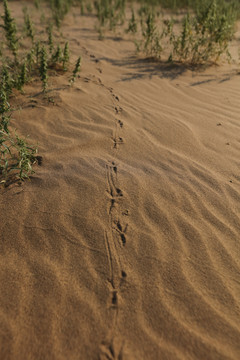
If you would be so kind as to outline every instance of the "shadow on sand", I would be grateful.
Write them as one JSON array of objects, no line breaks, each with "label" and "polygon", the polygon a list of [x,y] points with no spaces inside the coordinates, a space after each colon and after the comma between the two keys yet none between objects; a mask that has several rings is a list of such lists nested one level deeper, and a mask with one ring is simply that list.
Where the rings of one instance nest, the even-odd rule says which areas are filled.
[{"label": "shadow on sand", "polygon": [[192,71],[192,77],[199,76],[207,77],[208,78],[201,81],[192,82],[190,86],[195,86],[208,83],[209,82],[216,81],[220,83],[230,80],[234,76],[236,75],[236,71],[231,69],[229,73],[215,75],[217,74],[215,72],[211,75],[212,74],[204,74],[205,69],[214,68],[218,67],[218,65],[212,63],[210,64],[204,64],[196,65],[184,64],[179,62],[170,63],[165,61],[157,60],[154,58],[140,58],[135,55],[125,59],[117,60],[105,57],[99,59],[110,63],[114,66],[127,68],[126,69],[130,71],[124,73],[119,81],[119,82],[126,81],[148,78],[150,79],[156,76],[160,78],[174,80],[176,79],[188,71]]}]

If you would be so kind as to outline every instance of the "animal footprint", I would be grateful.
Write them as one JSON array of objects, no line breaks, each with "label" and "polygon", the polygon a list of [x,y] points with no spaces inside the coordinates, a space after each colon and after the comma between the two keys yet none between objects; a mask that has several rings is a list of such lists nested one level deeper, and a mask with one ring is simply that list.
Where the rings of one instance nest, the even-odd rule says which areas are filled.
[{"label": "animal footprint", "polygon": [[119,106],[115,106],[115,108],[114,108],[116,113],[118,114],[118,113],[122,112],[123,109]]},{"label": "animal footprint", "polygon": [[114,146],[112,147],[117,148],[118,146],[119,145],[120,145],[124,143],[123,140],[123,138],[118,136],[116,136],[113,138]]},{"label": "animal footprint", "polygon": [[117,172],[117,168],[114,162],[112,165],[106,165],[107,175],[107,179],[109,190],[110,191],[108,191],[113,200],[117,200],[118,197],[122,197],[123,195],[122,190],[120,189],[116,186],[117,178],[116,179]]},{"label": "animal footprint", "polygon": [[123,227],[120,221],[118,220],[116,223],[116,230],[119,234],[123,245],[127,244],[126,243],[126,235],[125,235],[127,231],[128,225],[127,223],[124,229],[123,228]]},{"label": "animal footprint", "polygon": [[[99,360],[124,360],[124,351],[123,353],[124,346],[124,342],[121,342],[118,346],[114,345],[115,342],[113,338],[110,343],[102,343],[100,350]],[[120,344],[120,349],[119,347]]]},{"label": "animal footprint", "polygon": [[123,126],[123,122],[120,120],[118,120],[118,123],[121,129]]}]

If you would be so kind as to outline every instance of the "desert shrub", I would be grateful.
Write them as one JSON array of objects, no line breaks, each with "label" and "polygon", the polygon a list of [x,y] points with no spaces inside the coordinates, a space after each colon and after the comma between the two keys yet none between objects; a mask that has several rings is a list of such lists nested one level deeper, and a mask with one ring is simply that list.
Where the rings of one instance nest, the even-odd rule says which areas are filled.
[{"label": "desert shrub", "polygon": [[53,18],[57,27],[59,28],[61,23],[64,18],[64,17],[68,12],[72,4],[72,0],[50,0],[50,3],[53,15]]},{"label": "desert shrub", "polygon": [[173,36],[172,41],[173,47],[172,58],[181,61],[187,61],[193,64],[204,63],[211,61],[217,62],[221,56],[225,54],[229,60],[231,57],[228,48],[228,44],[232,39],[234,31],[234,22],[235,20],[230,11],[222,13],[217,6],[217,2],[213,0],[204,7],[198,10],[196,16],[190,16],[188,13],[184,18],[182,24],[182,31],[180,36]]},{"label": "desert shrub", "polygon": [[211,1],[207,0],[202,5],[196,8],[196,13],[187,13],[183,18],[180,24],[181,28],[180,34],[176,26],[179,28],[179,24],[176,25],[173,20],[162,21],[159,27],[156,21],[154,8],[146,7],[141,7],[139,13],[141,17],[142,35],[140,42],[136,43],[137,49],[142,51],[148,56],[161,57],[162,53],[168,54],[167,57],[169,61],[178,61],[193,64],[199,64],[219,61],[220,56],[225,56],[229,61],[231,57],[228,48],[229,43],[233,38],[236,15],[230,5],[226,7],[222,4],[218,5],[218,0]]},{"label": "desert shrub", "polygon": [[106,27],[108,26],[110,30],[114,30],[117,24],[123,24],[125,19],[125,13],[126,1],[124,0],[95,0],[94,5],[99,23],[99,32],[101,32],[102,27]]}]

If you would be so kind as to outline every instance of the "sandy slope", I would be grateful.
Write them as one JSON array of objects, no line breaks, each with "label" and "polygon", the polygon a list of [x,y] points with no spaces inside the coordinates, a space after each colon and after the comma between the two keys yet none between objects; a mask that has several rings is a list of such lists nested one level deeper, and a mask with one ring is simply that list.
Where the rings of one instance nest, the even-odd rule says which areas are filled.
[{"label": "sandy slope", "polygon": [[[95,19],[91,17],[81,17],[76,13],[67,17],[62,29],[64,36],[69,40],[74,60],[80,53],[83,57],[82,73],[73,88],[69,88],[66,78],[60,76],[51,80],[51,96],[56,104],[49,104],[38,92],[41,84],[31,84],[26,87],[26,96],[17,96],[14,102],[22,108],[14,113],[14,124],[21,134],[29,134],[32,141],[39,144],[39,151],[43,158],[43,166],[37,168],[33,179],[20,187],[15,185],[0,192],[1,216],[0,267],[0,360],[7,360],[68,360],[120,359],[124,360],[193,359],[240,359],[240,353],[240,161],[240,128],[239,77],[234,66],[224,65],[198,73],[182,68],[169,68],[134,57],[134,46],[125,34],[122,40],[109,34],[103,42],[97,40],[97,34],[94,29]],[[20,4],[12,2],[16,14],[20,13]]]}]

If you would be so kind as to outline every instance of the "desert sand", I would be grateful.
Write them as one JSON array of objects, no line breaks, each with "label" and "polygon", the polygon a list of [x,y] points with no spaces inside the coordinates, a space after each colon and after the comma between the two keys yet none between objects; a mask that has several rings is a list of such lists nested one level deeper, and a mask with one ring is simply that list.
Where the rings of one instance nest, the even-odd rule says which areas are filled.
[{"label": "desert sand", "polygon": [[[96,19],[92,16],[80,16],[80,12],[74,11],[66,16],[62,26],[60,40],[68,39],[73,60],[82,55],[82,70],[74,86],[70,87],[65,76],[52,77],[49,81],[49,95],[54,100],[49,104],[39,91],[40,84],[31,83],[25,87],[25,96],[16,92],[12,100],[15,107],[12,123],[23,136],[28,134],[30,143],[38,144],[39,154],[43,157],[42,166],[36,166],[34,176],[20,186],[16,184],[0,190],[1,219],[0,226],[0,360],[193,360],[236,360],[240,359],[240,113],[239,91],[240,79],[237,64],[222,64],[198,71],[181,66],[167,66],[136,55],[131,35],[107,33],[103,41],[99,41],[95,27]],[[23,2],[12,1],[11,6],[16,17],[20,16]],[[238,32],[232,49],[237,45]]]}]

